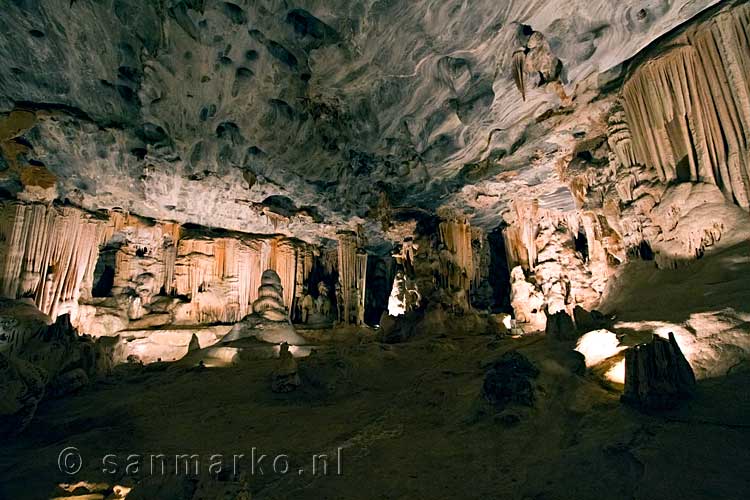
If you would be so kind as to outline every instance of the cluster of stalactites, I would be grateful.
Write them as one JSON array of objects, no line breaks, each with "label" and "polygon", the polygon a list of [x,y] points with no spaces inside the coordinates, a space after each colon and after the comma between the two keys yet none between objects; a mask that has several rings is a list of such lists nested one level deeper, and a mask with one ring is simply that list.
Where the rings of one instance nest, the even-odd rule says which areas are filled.
[{"label": "cluster of stalactites", "polygon": [[[200,323],[211,320],[229,322],[239,321],[252,311],[251,304],[257,300],[263,272],[270,269],[278,275],[283,292],[282,301],[287,310],[291,310],[298,282],[305,282],[312,268],[312,250],[306,245],[302,246],[284,238],[260,239],[224,237],[220,238],[186,238],[179,241],[177,248],[175,279],[175,289],[178,294],[188,296],[195,307],[194,320]],[[209,300],[216,295],[220,300]]]},{"label": "cluster of stalactites", "polygon": [[631,133],[635,156],[640,163],[655,168],[662,181],[679,180],[701,181],[718,185],[726,197],[746,210],[750,207],[750,56],[750,6],[744,3],[686,32],[681,45],[639,67],[623,88],[624,106]]},{"label": "cluster of stalactites", "polygon": [[53,318],[76,308],[80,294],[90,294],[103,226],[102,222],[79,210],[68,207],[57,207],[38,204],[7,203],[0,207],[0,290],[5,298],[31,297],[41,311]]},{"label": "cluster of stalactites", "polygon": [[118,210],[112,210],[105,222],[100,241],[100,248],[117,248],[115,255],[116,273],[114,277],[113,290],[120,294],[139,281],[139,276],[151,276],[157,293],[161,287],[168,295],[175,291],[175,280],[174,271],[176,260],[176,243],[180,240],[181,230],[179,224],[171,222],[163,222],[147,220]]},{"label": "cluster of stalactites", "polygon": [[[585,260],[606,262],[606,253],[602,245],[609,244],[617,248],[617,260],[621,260],[619,248],[619,234],[592,210],[581,210],[566,212],[550,209],[540,208],[537,199],[518,199],[513,201],[514,217],[512,222],[504,231],[504,237],[506,256],[510,267],[520,266],[528,271],[534,271],[538,262],[539,245],[544,245],[544,241],[538,241],[541,226],[563,229],[571,238],[578,239],[583,232],[588,243],[586,253],[581,257]],[[605,212],[610,208],[606,204]]]},{"label": "cluster of stalactites", "polygon": [[359,247],[357,233],[343,231],[338,234],[338,268],[340,293],[336,294],[341,316],[339,320],[347,324],[354,318],[355,324],[362,324],[364,320],[366,293],[367,253]]}]

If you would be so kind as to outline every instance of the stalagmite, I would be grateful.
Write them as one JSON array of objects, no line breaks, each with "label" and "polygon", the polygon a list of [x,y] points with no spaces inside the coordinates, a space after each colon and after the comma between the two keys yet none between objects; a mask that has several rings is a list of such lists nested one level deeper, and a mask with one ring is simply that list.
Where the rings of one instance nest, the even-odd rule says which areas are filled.
[{"label": "stalagmite", "polygon": [[283,289],[279,275],[273,269],[264,270],[261,280],[261,285],[258,291],[259,297],[253,303],[253,312],[270,321],[284,321],[287,317],[287,310],[284,306],[283,299]]},{"label": "stalagmite", "polygon": [[364,324],[365,303],[366,297],[366,285],[367,265],[368,257],[367,253],[362,250],[358,250],[356,257],[356,280],[357,284],[356,289],[357,305],[356,303],[357,319],[357,324],[361,325]]},{"label": "stalagmite", "polygon": [[266,239],[243,237],[208,238],[204,237],[186,237],[178,242],[175,276],[175,290],[177,294],[189,296],[193,308],[186,319],[196,323],[216,321],[227,322],[238,321],[251,312],[250,304],[258,299],[257,291],[260,285],[263,269],[272,269],[278,274],[283,291],[282,304],[288,311],[293,306],[297,279],[306,280],[312,267],[312,263],[297,262],[302,251],[297,248],[301,243],[277,237]]}]

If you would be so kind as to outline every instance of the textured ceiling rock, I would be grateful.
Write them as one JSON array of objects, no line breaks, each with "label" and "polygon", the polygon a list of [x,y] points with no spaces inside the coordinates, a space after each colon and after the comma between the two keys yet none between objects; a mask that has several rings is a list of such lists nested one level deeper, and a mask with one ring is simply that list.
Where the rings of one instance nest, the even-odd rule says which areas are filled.
[{"label": "textured ceiling rock", "polygon": [[[378,240],[382,228],[373,215],[383,206],[434,209],[444,204],[461,210],[481,225],[494,226],[509,200],[519,193],[531,193],[549,206],[572,207],[572,198],[556,176],[555,163],[575,149],[576,142],[598,135],[610,103],[601,99],[602,89],[621,75],[621,65],[660,36],[718,2],[710,0],[587,1],[399,0],[262,1],[166,0],[159,2],[131,0],[6,0],[0,18],[0,62],[0,112],[21,108],[36,111],[36,123],[21,136],[27,147],[21,159],[57,178],[56,194],[17,188],[19,197],[57,196],[89,209],[120,207],[145,216],[253,232],[283,232],[309,239],[333,235],[337,226],[363,224]],[[514,81],[514,56],[525,68],[524,97]]]}]

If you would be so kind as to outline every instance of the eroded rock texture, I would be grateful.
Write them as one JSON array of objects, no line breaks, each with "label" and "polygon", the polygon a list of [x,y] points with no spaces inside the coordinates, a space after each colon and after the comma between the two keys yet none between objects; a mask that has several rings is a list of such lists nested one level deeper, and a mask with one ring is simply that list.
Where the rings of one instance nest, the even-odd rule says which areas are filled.
[{"label": "eroded rock texture", "polygon": [[[571,105],[570,95],[597,88],[597,74],[606,75],[657,37],[694,16],[715,2],[652,2],[644,6],[623,2],[482,2],[279,2],[171,1],[145,4],[133,0],[81,1],[9,1],[0,20],[2,31],[9,34],[0,50],[5,70],[0,85],[0,110],[28,109],[0,129],[10,176],[4,189],[32,199],[66,198],[88,209],[120,207],[143,216],[256,232],[266,231],[280,222],[285,234],[315,238],[333,228],[308,229],[309,221],[336,224],[366,219],[384,198],[392,207],[411,203],[433,208],[446,193],[459,195],[462,185],[501,174],[519,178],[518,188],[551,195],[559,186],[538,187],[532,178],[545,173],[529,167],[528,160],[539,154],[554,155],[560,143],[543,137],[560,119],[538,120],[547,113]],[[524,97],[515,89],[514,76],[523,80]],[[286,197],[290,202],[279,205],[271,197]],[[520,49],[524,63],[513,63]]]}]

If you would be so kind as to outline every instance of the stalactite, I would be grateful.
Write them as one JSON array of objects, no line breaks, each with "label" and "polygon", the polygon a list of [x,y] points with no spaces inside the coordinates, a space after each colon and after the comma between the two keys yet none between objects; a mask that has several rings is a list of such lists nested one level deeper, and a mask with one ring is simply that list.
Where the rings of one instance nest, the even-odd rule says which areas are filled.
[{"label": "stalactite", "polygon": [[165,242],[163,250],[164,260],[164,278],[163,287],[166,294],[171,295],[174,291],[175,287],[174,280],[174,271],[176,263],[177,252],[177,248],[174,241],[169,240]]},{"label": "stalactite", "polygon": [[[272,269],[279,275],[283,289],[283,305],[289,309],[293,303],[296,286],[298,263],[298,243],[283,239],[228,238],[186,238],[179,241],[177,255],[177,265],[175,273],[175,288],[178,294],[189,296],[195,304],[192,316],[196,321],[203,322],[212,318],[216,321],[229,322],[238,321],[251,312],[251,304],[256,300],[263,270]],[[302,266],[303,280],[307,276]]]},{"label": "stalactite", "polygon": [[[694,47],[682,46],[673,49],[659,57],[644,64],[623,87],[624,103],[633,138],[637,158],[643,163],[654,167],[663,181],[677,180],[677,164],[687,157],[690,181],[702,180],[713,181],[713,173],[706,168],[709,164],[705,134],[706,120],[712,119],[703,115],[699,102],[702,86],[696,72],[696,52]],[[696,148],[691,147],[691,128],[695,132]]]},{"label": "stalactite", "polygon": [[513,78],[516,85],[522,96],[522,100],[525,101],[525,72],[524,68],[525,64],[525,49],[518,49],[513,53],[512,60],[512,68]]},{"label": "stalactite", "polygon": [[308,278],[312,270],[314,263],[314,254],[311,246],[306,244],[300,244],[297,249],[297,256],[295,284],[294,302],[289,310],[296,310],[301,302],[306,292],[310,292],[307,282]]},{"label": "stalactite", "polygon": [[255,240],[244,241],[239,250],[238,274],[239,280],[238,286],[240,301],[240,312],[243,317],[252,312],[251,305],[258,297],[258,289],[261,284],[262,269],[260,244]]},{"label": "stalactite", "polygon": [[750,83],[750,6],[745,4],[720,14],[708,22],[690,29],[680,41],[682,45],[640,66],[623,87],[624,107],[631,132],[635,157],[639,162],[656,169],[662,181],[679,180],[701,181],[718,185],[726,197],[747,211],[750,207]]},{"label": "stalactite", "polygon": [[530,270],[533,270],[536,263],[537,253],[536,245],[535,241],[537,233],[537,224],[539,213],[539,201],[536,199],[532,200],[517,200],[513,202],[513,207],[516,213],[516,219],[519,225],[518,235],[521,244],[525,247],[526,253],[526,261]]},{"label": "stalactite", "polygon": [[471,287],[474,289],[480,288],[481,282],[487,278],[489,273],[489,269],[490,255],[485,233],[481,228],[477,227],[471,227],[472,253],[472,267],[474,271],[471,283]]},{"label": "stalactite", "polygon": [[325,274],[330,275],[338,270],[338,252],[337,248],[324,248],[321,253],[321,259],[323,267]]},{"label": "stalactite", "polygon": [[203,290],[214,281],[214,276],[216,269],[214,254],[215,241],[208,239],[184,238],[178,243],[177,258],[177,265],[175,271],[176,290],[178,294],[187,296],[192,299],[197,297],[198,293]]},{"label": "stalactite", "polygon": [[297,254],[295,246],[287,240],[275,240],[271,246],[272,250],[271,264],[270,268],[275,270],[281,279],[281,285],[283,289],[283,298],[285,307],[291,312],[295,293]]}]

